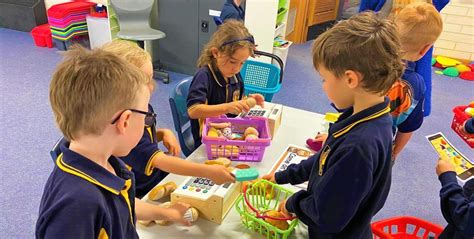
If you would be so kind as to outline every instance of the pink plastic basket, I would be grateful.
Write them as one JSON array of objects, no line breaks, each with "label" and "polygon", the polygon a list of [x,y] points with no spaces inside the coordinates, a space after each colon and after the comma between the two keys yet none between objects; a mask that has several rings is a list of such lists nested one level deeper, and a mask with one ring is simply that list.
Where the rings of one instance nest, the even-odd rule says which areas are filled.
[{"label": "pink plastic basket", "polygon": [[[241,161],[260,162],[263,158],[266,147],[270,145],[271,141],[267,119],[262,117],[240,118],[228,118],[225,116],[220,116],[222,117],[207,118],[204,125],[202,135],[202,141],[206,147],[208,158],[213,159],[220,157],[226,157],[233,161]],[[224,122],[231,122],[233,132],[238,133],[243,133],[247,127],[253,127],[257,129],[259,133],[259,138],[252,140],[232,140],[224,138],[208,137],[208,123],[222,123]]]}]

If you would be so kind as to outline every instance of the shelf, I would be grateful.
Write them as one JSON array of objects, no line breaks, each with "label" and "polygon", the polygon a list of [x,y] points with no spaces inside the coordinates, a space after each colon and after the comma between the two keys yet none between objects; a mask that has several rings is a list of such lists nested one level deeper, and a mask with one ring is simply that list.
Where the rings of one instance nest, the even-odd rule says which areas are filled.
[{"label": "shelf", "polygon": [[280,23],[277,27],[276,25],[275,33],[274,37],[283,36],[284,38],[285,34],[285,31],[284,33],[286,23],[282,22],[284,23]]}]

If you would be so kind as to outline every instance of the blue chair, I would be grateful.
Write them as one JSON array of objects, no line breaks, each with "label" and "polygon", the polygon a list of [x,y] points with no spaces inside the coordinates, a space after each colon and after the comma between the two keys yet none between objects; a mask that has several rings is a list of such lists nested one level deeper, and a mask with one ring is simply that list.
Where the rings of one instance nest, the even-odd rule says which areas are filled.
[{"label": "blue chair", "polygon": [[60,148],[61,147],[59,146],[68,141],[63,137],[61,137],[55,144],[51,150],[50,149],[50,154],[54,164],[58,156],[62,153]]},{"label": "blue chair", "polygon": [[188,156],[195,150],[194,145],[194,141],[191,128],[190,121],[187,111],[187,105],[186,103],[190,85],[193,77],[190,77],[185,79],[180,82],[174,87],[170,93],[169,97],[169,101],[173,119],[174,124],[178,137],[182,151],[185,156]]},{"label": "blue chair", "polygon": [[270,58],[278,63],[279,67],[269,63],[259,62],[260,61],[247,60],[243,66],[240,72],[242,76],[244,82],[245,90],[244,94],[246,95],[256,93],[262,94],[267,102],[271,102],[274,94],[278,92],[281,88],[283,77],[283,63],[281,59],[276,55],[269,53],[258,51],[254,51],[255,55],[265,56]]}]

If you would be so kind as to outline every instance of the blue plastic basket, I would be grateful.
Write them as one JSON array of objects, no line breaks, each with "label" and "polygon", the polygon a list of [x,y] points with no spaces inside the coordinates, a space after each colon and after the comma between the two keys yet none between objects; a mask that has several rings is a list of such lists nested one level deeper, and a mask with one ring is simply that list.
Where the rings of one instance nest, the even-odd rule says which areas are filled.
[{"label": "blue plastic basket", "polygon": [[259,61],[247,60],[240,72],[242,76],[244,82],[245,90],[245,95],[256,93],[260,93],[264,96],[266,101],[271,102],[273,95],[281,89],[281,87],[283,76],[283,63],[281,59],[277,56],[273,54],[258,51],[254,51],[256,55],[266,56],[271,58],[275,60],[280,66],[280,68],[272,64],[260,62]]}]

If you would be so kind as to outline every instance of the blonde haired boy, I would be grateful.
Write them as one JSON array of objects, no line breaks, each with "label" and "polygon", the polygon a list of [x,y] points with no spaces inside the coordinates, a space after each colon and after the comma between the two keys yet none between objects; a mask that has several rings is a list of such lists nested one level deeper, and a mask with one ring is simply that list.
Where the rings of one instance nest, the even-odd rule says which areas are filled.
[{"label": "blonde haired boy", "polygon": [[176,204],[167,209],[154,205],[146,204],[135,199],[134,176],[118,157],[127,155],[138,142],[143,133],[145,118],[152,115],[147,110],[150,93],[147,86],[147,76],[139,69],[113,54],[99,49],[91,51],[80,48],[76,48],[65,53],[65,58],[56,68],[50,86],[50,100],[56,123],[61,131],[69,142],[61,146],[62,154],[57,158],[55,166],[45,186],[40,206],[39,215],[36,226],[36,238],[138,238],[135,225],[137,218],[154,220],[158,218],[186,223],[182,216],[190,206],[183,204]]},{"label": "blonde haired boy", "polygon": [[395,83],[388,94],[391,101],[391,112],[393,119],[395,138],[395,144],[393,152],[393,159],[395,159],[406,145],[412,136],[414,131],[421,127],[423,120],[423,107],[426,89],[424,80],[422,76],[416,72],[416,61],[422,58],[430,49],[441,33],[443,26],[441,16],[432,4],[420,2],[407,5],[396,15],[394,19],[401,42],[401,46],[406,67],[405,71],[400,80]]}]

